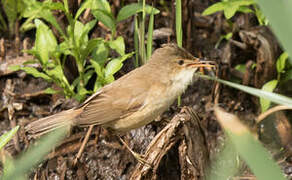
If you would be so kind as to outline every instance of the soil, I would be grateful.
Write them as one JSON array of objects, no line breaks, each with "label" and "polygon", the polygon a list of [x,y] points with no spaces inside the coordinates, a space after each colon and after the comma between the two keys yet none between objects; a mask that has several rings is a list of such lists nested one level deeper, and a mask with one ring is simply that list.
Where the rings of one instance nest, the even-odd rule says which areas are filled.
[{"label": "soil", "polygon": [[[195,56],[201,58],[214,61],[218,64],[217,74],[219,78],[229,80],[251,86],[260,87],[266,82],[275,77],[275,61],[281,52],[273,34],[267,27],[259,27],[255,15],[238,13],[231,20],[235,23],[232,30],[221,12],[210,16],[201,16],[202,11],[212,4],[213,0],[203,1],[195,0],[191,1],[183,0],[183,46]],[[255,119],[261,113],[258,99],[242,92],[216,83],[212,81],[195,77],[193,83],[182,96],[182,103],[179,108],[175,102],[169,110],[162,115],[154,122],[141,128],[130,131],[122,137],[129,145],[133,151],[144,154],[148,146],[158,133],[163,130],[176,115],[181,113],[182,107],[188,107],[198,114],[204,140],[207,151],[209,162],[213,161],[216,154],[224,142],[224,134],[213,112],[215,105],[220,105],[223,109],[236,115],[260,138],[279,161],[283,159],[280,164],[287,176],[292,175],[289,142],[283,144],[282,132],[275,128],[277,124],[264,121],[260,124],[256,124]],[[22,72],[10,72],[6,69],[1,69],[4,64],[18,64],[24,62],[20,57],[28,57],[20,51],[24,48],[24,40],[29,39],[28,49],[33,46],[34,36],[34,30],[20,35],[20,48],[15,49],[15,38],[2,37],[5,41],[5,57],[0,61],[0,130],[1,134],[18,125],[22,126],[16,137],[5,146],[4,154],[14,157],[28,148],[33,141],[29,140],[22,127],[32,121],[78,105],[77,101],[65,99],[62,95],[46,95],[43,90],[54,85],[40,78],[35,78]],[[120,142],[118,138],[106,130],[99,127],[94,127],[84,150],[76,165],[73,163],[88,128],[74,127],[69,135],[40,165],[33,169],[28,178],[31,179],[130,179],[139,163]],[[183,141],[178,138],[170,147],[160,161],[156,170],[156,176],[150,176],[154,179],[188,179],[182,174],[181,145]],[[164,36],[158,35],[154,39],[154,49],[159,47],[165,42],[175,42],[174,2],[165,1],[165,6],[153,0],[153,5],[161,11],[155,18],[155,30],[168,33]],[[133,39],[133,18],[130,18],[119,24],[117,32],[125,38],[127,52],[134,52]],[[120,77],[133,69],[134,58],[127,60],[116,78]],[[92,33],[92,37],[109,35],[107,30],[98,25]],[[215,46],[221,36],[229,32],[233,32],[232,41],[222,40],[216,49]],[[245,179],[242,177],[254,177],[245,166],[238,174],[239,179]],[[246,64],[247,70],[244,74],[234,68],[239,64]],[[121,5],[119,0],[112,4],[113,9],[117,12]],[[250,41],[252,35],[264,37],[266,39],[265,44],[256,38]],[[282,113],[279,122],[288,122],[287,115]],[[197,175],[194,179],[204,179],[202,168]],[[250,61],[258,65],[255,71],[249,67]],[[280,147],[285,147],[289,153],[284,154],[279,151]],[[209,166],[203,163],[201,168]],[[124,1],[125,5],[132,1]],[[203,145],[197,151],[203,150]],[[263,56],[269,54],[268,58]]]}]

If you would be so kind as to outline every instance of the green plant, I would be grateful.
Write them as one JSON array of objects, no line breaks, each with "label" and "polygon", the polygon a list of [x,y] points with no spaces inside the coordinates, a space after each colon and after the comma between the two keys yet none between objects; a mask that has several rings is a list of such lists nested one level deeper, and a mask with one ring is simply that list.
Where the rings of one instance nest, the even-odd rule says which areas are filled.
[{"label": "green plant", "polygon": [[[160,11],[157,9],[153,7],[146,4],[144,0],[138,0],[138,3],[135,3],[125,6],[121,9],[118,15],[123,14],[126,12],[130,13],[132,15],[137,14],[135,17],[134,41],[135,51],[136,52],[135,65],[137,67],[146,63],[148,58],[149,58],[152,51],[152,38],[154,23],[154,15],[158,14]],[[150,18],[148,28],[147,51],[145,51],[145,20],[146,14],[150,14]]]},{"label": "green plant", "polygon": [[0,13],[0,30],[4,32],[9,32],[10,37],[11,36],[16,33],[16,30],[15,25],[17,21],[21,19],[22,15],[21,15],[24,9],[23,6],[24,5],[22,0],[1,0],[2,9],[0,10],[3,10],[3,14],[5,14],[6,18],[5,20],[4,16]]},{"label": "green plant", "polygon": [[41,138],[35,143],[37,145],[29,147],[29,149],[18,157],[15,160],[8,157],[7,156],[5,162],[3,162],[3,174],[1,178],[3,180],[18,179],[16,180],[24,179],[28,179],[26,178],[27,172],[28,172],[35,166],[42,161],[47,154],[52,150],[54,146],[64,138],[66,134],[66,129],[58,129]]},{"label": "green plant", "polygon": [[[108,1],[88,0],[83,3],[74,16],[70,13],[67,0],[64,0],[64,3],[58,2],[53,2],[49,0],[42,2],[25,0],[27,10],[23,15],[28,18],[24,26],[29,27],[36,26],[37,30],[35,44],[32,50],[27,52],[34,55],[39,63],[42,65],[42,72],[32,67],[22,66],[13,67],[14,70],[22,70],[36,77],[40,77],[50,82],[54,82],[63,89],[66,97],[73,97],[81,102],[85,98],[87,94],[91,94],[101,87],[113,81],[115,73],[121,69],[124,60],[132,56],[134,53],[125,53],[125,45],[123,37],[116,35],[116,27],[117,23],[129,17],[140,10],[134,5],[130,5],[126,6],[121,10],[115,19],[112,13]],[[110,40],[106,40],[101,38],[89,39],[89,33],[96,23],[98,20],[111,30],[112,35]],[[79,76],[70,84],[64,74],[64,62],[68,56],[73,57],[77,66]],[[64,32],[53,15],[52,10],[59,10],[65,14],[69,24]],[[96,19],[84,24],[77,20],[86,8],[91,8],[93,14]],[[58,43],[53,33],[47,25],[40,20],[35,18],[42,18],[56,28],[64,42]],[[93,74],[98,74],[95,82],[93,91],[87,90],[86,86]],[[109,57],[110,50],[117,51],[118,57]],[[51,93],[56,93],[49,88],[46,92]],[[36,19],[33,25],[31,23],[32,19]]]},{"label": "green plant", "polygon": [[[282,80],[281,78],[284,74],[285,77],[285,73],[286,61],[288,58],[288,54],[285,52],[284,51],[279,57],[276,62],[277,75],[277,79],[274,79],[269,81],[263,85],[262,90],[268,91],[272,93],[277,86]],[[262,98],[260,98],[261,109],[263,113],[264,112],[269,108],[271,103],[268,99]]]},{"label": "green plant", "polygon": [[219,180],[232,179],[231,177],[236,175],[240,168],[240,159],[244,160],[256,177],[256,179],[272,179],[283,180],[285,179],[283,173],[280,168],[277,164],[271,157],[271,155],[257,139],[253,135],[244,124],[242,124],[238,118],[234,115],[226,112],[219,107],[215,107],[214,109],[216,117],[223,129],[226,135],[225,143],[225,147],[217,156],[217,161],[212,164],[212,168],[206,179],[211,180]]},{"label": "green plant", "polygon": [[0,141],[0,150],[9,142],[17,131],[18,131],[19,127],[20,126],[17,126],[15,127],[9,131],[5,133],[2,135],[1,134]]},{"label": "green plant", "polygon": [[[182,15],[181,0],[176,0],[176,35],[177,45],[180,47],[182,47],[182,43],[183,39],[182,38],[183,34],[182,25]],[[178,106],[181,106],[181,96],[179,96],[178,99],[177,104],[178,102]]]},{"label": "green plant", "polygon": [[[267,25],[268,23],[267,19],[265,18],[254,0],[223,0],[220,2],[218,2],[212,5],[206,9],[205,10],[202,14],[204,15],[208,15],[213,14],[220,11],[223,11],[225,18],[228,20],[234,16],[236,12],[249,13],[254,13],[256,16],[260,25]],[[253,9],[250,8],[251,4],[253,7]]]}]

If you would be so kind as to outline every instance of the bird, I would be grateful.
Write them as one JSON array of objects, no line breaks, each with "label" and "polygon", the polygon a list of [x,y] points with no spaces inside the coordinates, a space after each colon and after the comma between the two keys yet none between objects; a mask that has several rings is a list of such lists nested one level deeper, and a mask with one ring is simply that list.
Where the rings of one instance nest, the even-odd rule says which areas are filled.
[{"label": "bird", "polygon": [[148,124],[169,108],[177,98],[180,95],[184,92],[191,83],[195,72],[204,67],[214,67],[211,61],[204,61],[194,57],[186,50],[177,46],[176,44],[171,43],[163,45],[161,48],[156,49],[146,64],[142,65],[113,82],[101,88],[81,104],[74,108],[60,112],[56,114],[36,120],[25,126],[25,131],[35,137],[42,135],[59,128],[70,128],[74,126],[82,126],[98,125],[111,131],[117,134],[121,134]]}]

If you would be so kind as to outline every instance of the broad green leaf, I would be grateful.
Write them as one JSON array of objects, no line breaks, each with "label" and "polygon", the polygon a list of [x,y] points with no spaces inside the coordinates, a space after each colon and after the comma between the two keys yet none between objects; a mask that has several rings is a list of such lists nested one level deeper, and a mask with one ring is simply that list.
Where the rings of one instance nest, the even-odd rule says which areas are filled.
[{"label": "broad green leaf", "polygon": [[283,52],[277,60],[276,65],[278,74],[279,73],[280,73],[284,72],[286,61],[288,57],[288,54],[285,52]]},{"label": "broad green leaf", "polygon": [[228,5],[228,7],[226,8],[224,8],[224,15],[226,19],[229,19],[234,16],[234,15],[238,9],[240,7],[236,6]]},{"label": "broad green leaf", "polygon": [[111,48],[115,50],[117,52],[122,56],[125,55],[125,45],[124,40],[122,36],[119,36],[118,38],[112,41],[110,41],[108,42],[110,47]]},{"label": "broad green leaf", "polygon": [[[131,16],[132,16],[138,13],[143,11],[143,6],[141,4],[137,3],[132,3],[134,4],[127,5],[122,8],[119,12],[117,16],[117,22],[119,22],[128,18]],[[151,14],[152,11],[153,13],[154,14],[158,14],[160,11],[157,9],[151,6],[147,5],[145,6],[145,10],[147,14]]]},{"label": "broad green leaf", "polygon": [[[276,80],[272,80],[268,82],[263,85],[262,90],[270,92],[274,92],[273,91],[276,87],[278,83],[278,81]],[[260,98],[261,109],[263,113],[264,112],[270,107],[271,101],[267,99],[263,98]]]},{"label": "broad green leaf", "polygon": [[292,107],[292,99],[288,97],[275,93],[270,92],[255,88],[242,85],[234,83],[220,79],[211,77],[204,75],[196,74],[197,76],[208,79],[217,81],[224,84],[250,94],[261,98],[265,98],[275,103],[283,105],[290,107]]},{"label": "broad green leaf", "polygon": [[92,4],[92,5],[91,9],[94,10],[98,9],[103,10],[108,13],[111,14],[112,14],[111,10],[110,5],[107,0],[94,0]]},{"label": "broad green leaf", "polygon": [[121,61],[118,59],[114,59],[110,61],[107,65],[105,69],[105,78],[109,78],[108,77],[113,75],[121,69],[123,65]]},{"label": "broad green leaf", "polygon": [[39,77],[44,79],[49,82],[53,81],[52,80],[47,74],[40,72],[35,68],[31,67],[21,67],[20,69],[26,72],[26,73],[31,75],[37,78],[39,78]]},{"label": "broad green leaf", "polygon": [[113,16],[104,10],[96,9],[98,10],[93,10],[92,13],[96,19],[103,23],[106,27],[110,29],[112,32],[115,31],[116,27],[116,23],[114,18],[113,17]]},{"label": "broad green leaf", "polygon": [[46,21],[50,23],[60,32],[63,37],[65,37],[64,33],[62,29],[58,23],[50,8],[52,7],[52,9],[61,8],[61,10],[63,6],[58,2],[54,5],[51,5],[55,3],[50,1],[39,2],[35,0],[23,0],[24,4],[25,2],[25,8],[22,14],[23,17],[28,18],[25,22],[21,27],[21,30],[29,24],[30,24],[32,20],[38,18],[42,18],[46,20]]},{"label": "broad green leaf", "polygon": [[115,80],[113,75],[108,75],[105,79],[105,84],[108,84],[114,81]]},{"label": "broad green leaf", "polygon": [[0,150],[13,138],[14,134],[18,131],[19,127],[20,126],[17,126],[15,127],[9,131],[7,132],[2,135],[1,134],[0,141]]},{"label": "broad green leaf", "polygon": [[46,73],[50,76],[55,78],[56,79],[60,80],[60,82],[64,82],[64,83],[68,84],[67,80],[64,74],[61,66],[55,66],[55,67],[51,69],[46,71]]},{"label": "broad green leaf", "polygon": [[217,3],[216,3],[212,5],[206,9],[205,8],[204,12],[201,14],[205,16],[208,15],[213,14],[220,11],[224,10],[225,6],[225,3],[223,2],[219,2]]},{"label": "broad green leaf", "polygon": [[58,10],[65,11],[64,4],[60,2],[48,2],[47,0],[46,7],[47,7],[51,10]]},{"label": "broad green leaf", "polygon": [[89,40],[86,44],[86,47],[81,51],[82,57],[86,57],[85,58],[89,56],[90,53],[94,53],[94,49],[96,49],[98,45],[102,40],[103,39],[93,39]]},{"label": "broad green leaf", "polygon": [[[86,48],[87,48],[88,36],[88,35],[90,31],[95,25],[97,21],[98,20],[93,20],[89,22],[84,25],[79,41],[80,45],[82,49],[83,51],[85,47]],[[84,58],[86,58],[85,56]]]},{"label": "broad green leaf", "polygon": [[103,41],[101,42],[100,42],[96,48],[92,51],[92,56],[94,60],[94,61],[98,62],[101,66],[104,66],[108,58],[109,54],[109,50],[108,48]]},{"label": "broad green leaf", "polygon": [[90,60],[90,61],[92,65],[95,70],[96,74],[100,77],[103,77],[103,73],[101,68],[99,64],[93,60]]},{"label": "broad green leaf", "polygon": [[80,42],[80,38],[84,31],[84,26],[81,22],[76,20],[75,22],[74,33],[75,42],[78,48],[80,48],[81,44]]},{"label": "broad green leaf", "polygon": [[42,65],[46,65],[49,59],[49,54],[56,50],[57,44],[57,42],[55,36],[54,36],[52,31],[41,21],[37,19],[35,21],[37,28],[36,36],[35,47],[36,50],[40,56],[40,58]]}]

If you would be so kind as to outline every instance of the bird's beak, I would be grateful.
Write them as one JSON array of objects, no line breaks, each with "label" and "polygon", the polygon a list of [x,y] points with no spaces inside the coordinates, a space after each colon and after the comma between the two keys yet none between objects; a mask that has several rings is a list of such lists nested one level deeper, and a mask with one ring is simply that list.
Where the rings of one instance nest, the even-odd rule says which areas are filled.
[{"label": "bird's beak", "polygon": [[198,58],[190,60],[188,60],[184,61],[186,62],[186,66],[189,67],[194,67],[203,68],[212,69],[216,68],[215,62],[213,61],[207,61],[201,60]]},{"label": "bird's beak", "polygon": [[204,70],[208,71],[209,72],[213,72],[214,69],[216,69],[216,63],[213,61],[205,61],[198,58],[191,60],[186,60],[186,65],[187,67],[198,68],[204,75]]}]

